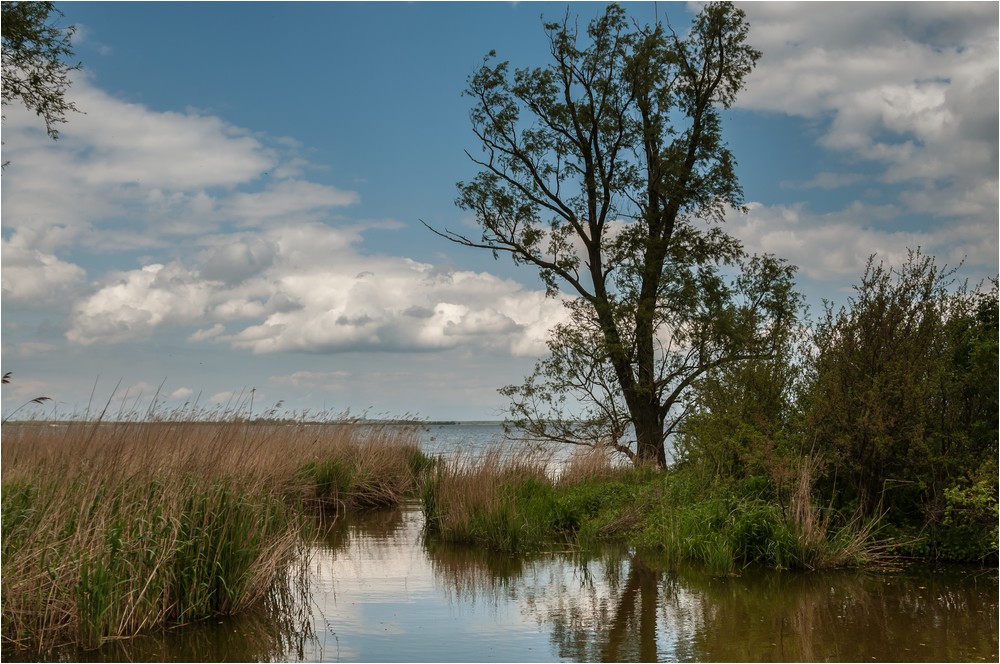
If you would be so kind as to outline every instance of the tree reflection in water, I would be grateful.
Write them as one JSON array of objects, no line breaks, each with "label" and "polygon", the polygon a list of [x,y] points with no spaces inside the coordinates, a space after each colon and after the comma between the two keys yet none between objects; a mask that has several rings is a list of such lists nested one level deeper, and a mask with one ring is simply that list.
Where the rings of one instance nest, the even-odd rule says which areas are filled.
[{"label": "tree reflection in water", "polygon": [[837,661],[996,661],[998,651],[996,570],[942,570],[911,569],[892,572],[836,571],[800,573],[748,568],[738,577],[719,578],[692,568],[673,568],[653,555],[618,551],[549,553],[542,556],[518,557],[428,542],[427,547],[439,584],[461,601],[518,602],[522,612],[548,628],[557,657],[577,661]]},{"label": "tree reflection in water", "polygon": [[404,509],[343,518],[310,543],[315,554],[301,573],[310,577],[290,580],[286,593],[260,612],[109,645],[99,651],[63,653],[63,659],[79,661],[328,661],[332,660],[421,661],[496,659],[504,661],[766,661],[997,661],[998,654],[997,570],[907,570],[888,573],[849,571],[800,573],[745,569],[739,577],[718,578],[690,567],[672,567],[661,557],[618,547],[565,550],[513,555],[439,542],[422,533],[423,519],[415,505]]}]

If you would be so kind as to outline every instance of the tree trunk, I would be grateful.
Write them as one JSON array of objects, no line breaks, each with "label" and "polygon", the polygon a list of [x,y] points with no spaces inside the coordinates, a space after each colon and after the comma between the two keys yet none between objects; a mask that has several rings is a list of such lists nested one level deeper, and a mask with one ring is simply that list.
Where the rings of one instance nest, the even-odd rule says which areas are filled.
[{"label": "tree trunk", "polygon": [[665,450],[663,438],[663,423],[659,415],[659,405],[654,403],[644,403],[635,408],[632,413],[636,436],[636,452],[635,465],[654,464],[660,468],[666,468]]}]

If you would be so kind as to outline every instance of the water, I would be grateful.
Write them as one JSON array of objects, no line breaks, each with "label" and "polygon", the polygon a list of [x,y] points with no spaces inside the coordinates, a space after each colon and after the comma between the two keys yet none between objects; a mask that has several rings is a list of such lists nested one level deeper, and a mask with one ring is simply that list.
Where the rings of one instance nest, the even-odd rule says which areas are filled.
[{"label": "water", "polygon": [[[295,612],[278,615],[257,614],[208,623],[110,645],[96,652],[63,652],[64,660],[82,661],[652,661],[998,661],[998,579],[997,570],[908,568],[884,572],[844,571],[801,573],[746,570],[738,577],[717,578],[694,569],[671,569],[663,560],[618,547],[504,556],[471,547],[444,544],[425,537],[419,505],[409,504],[400,509],[343,519],[323,538],[310,542],[309,595]],[[430,453],[454,454],[456,442],[466,444],[465,455],[484,450],[501,433],[495,425],[426,426],[423,445]]]},{"label": "water", "polygon": [[555,551],[531,557],[502,555],[424,540],[420,510],[411,507],[344,523],[315,549],[315,639],[303,653],[308,660],[404,661],[997,661],[997,576],[994,570],[968,569],[867,572],[781,573],[756,569],[734,578],[718,578],[693,570],[674,571],[659,559],[616,548],[588,551]]}]

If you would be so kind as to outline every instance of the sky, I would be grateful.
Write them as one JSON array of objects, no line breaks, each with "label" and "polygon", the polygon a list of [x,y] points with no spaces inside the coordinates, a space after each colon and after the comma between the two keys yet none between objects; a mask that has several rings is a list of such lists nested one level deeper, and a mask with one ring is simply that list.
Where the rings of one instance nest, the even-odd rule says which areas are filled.
[{"label": "sky", "polygon": [[[546,332],[564,313],[532,270],[441,239],[422,224],[474,233],[475,219],[455,206],[456,182],[473,179],[478,146],[470,126],[466,81],[491,49],[515,68],[547,65],[548,49],[542,23],[571,13],[584,22],[603,12],[604,3],[72,3],[58,3],[64,25],[76,25],[75,54],[83,64],[67,94],[81,112],[70,114],[57,142],[45,137],[43,121],[14,104],[4,107],[0,254],[2,370],[13,378],[1,391],[4,417],[38,395],[51,397],[42,414],[69,418],[110,405],[112,411],[189,408],[339,414],[455,420],[500,420],[505,402],[496,389],[523,380],[545,349]],[[748,212],[727,214],[726,228],[752,252],[774,254],[798,266],[797,282],[815,319],[826,301],[846,305],[870,255],[896,265],[917,247],[974,284],[998,272],[998,9],[997,3],[742,3],[750,24],[750,43],[764,54],[734,107],[724,113],[725,138],[735,156]],[[624,3],[629,14],[642,24],[665,19],[678,32],[686,31],[698,4]]]}]

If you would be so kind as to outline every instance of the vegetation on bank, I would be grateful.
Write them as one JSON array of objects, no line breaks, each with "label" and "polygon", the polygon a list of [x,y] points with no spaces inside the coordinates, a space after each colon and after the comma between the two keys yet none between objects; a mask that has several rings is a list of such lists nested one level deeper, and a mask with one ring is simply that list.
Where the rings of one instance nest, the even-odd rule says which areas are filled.
[{"label": "vegetation on bank", "polygon": [[838,311],[829,306],[813,330],[787,336],[776,352],[708,370],[694,385],[675,439],[673,468],[661,473],[641,466],[616,469],[609,464],[592,475],[571,470],[557,480],[547,477],[542,464],[518,454],[504,460],[499,452],[481,464],[458,463],[438,467],[423,496],[429,526],[444,538],[511,550],[558,538],[618,537],[726,572],[747,563],[804,568],[869,563],[884,555],[996,564],[998,548],[998,292],[996,279],[987,288],[958,285],[929,257],[914,251],[900,267],[870,262],[852,299]]},{"label": "vegetation on bank", "polygon": [[715,574],[729,574],[750,563],[783,568],[806,569],[871,563],[885,552],[873,536],[877,522],[838,521],[811,503],[809,468],[803,468],[802,482],[784,506],[775,500],[769,485],[759,478],[741,481],[710,477],[690,467],[667,471],[614,463],[609,453],[595,449],[573,456],[561,471],[554,474],[546,457],[525,455],[521,449],[497,447],[481,460],[439,464],[433,471],[422,496],[429,531],[442,539],[479,545],[510,552],[549,546],[607,540],[664,552],[675,561],[700,564]]},{"label": "vegetation on bank", "polygon": [[288,583],[289,576],[304,572],[301,531],[316,526],[315,514],[335,514],[350,508],[393,505],[416,490],[418,476],[431,461],[418,450],[415,427],[357,425],[295,426],[250,422],[235,417],[213,422],[159,421],[78,422],[62,425],[40,422],[5,423],[2,432],[2,634],[5,648],[30,648],[39,652],[67,642],[95,648],[102,642],[269,604],[282,611],[305,596],[305,585]]}]

